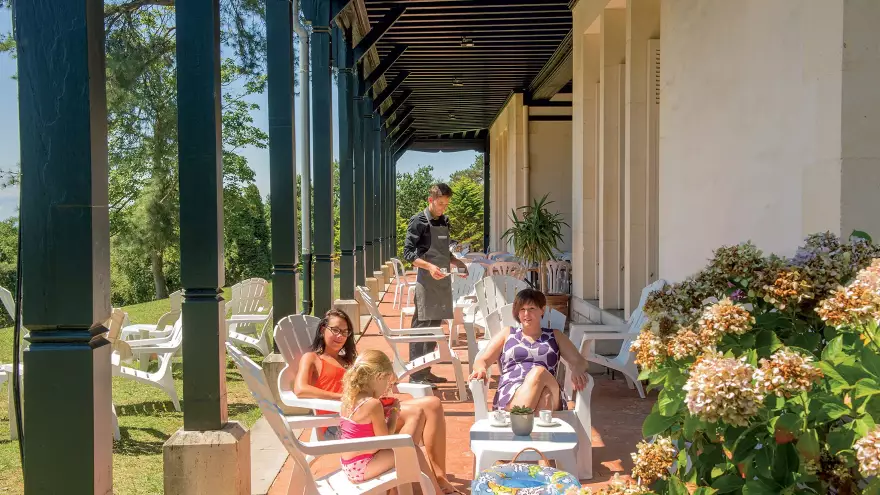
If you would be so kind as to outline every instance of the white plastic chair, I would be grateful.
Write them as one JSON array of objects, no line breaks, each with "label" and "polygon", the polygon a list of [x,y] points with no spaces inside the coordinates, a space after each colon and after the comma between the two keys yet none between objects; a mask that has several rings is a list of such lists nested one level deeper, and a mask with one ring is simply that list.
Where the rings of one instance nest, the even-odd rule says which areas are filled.
[{"label": "white plastic chair", "polygon": [[[529,287],[525,281],[507,276],[488,276],[476,282],[474,290],[477,302],[475,309],[471,312],[466,313],[464,317],[464,326],[468,341],[468,360],[472,365],[475,356],[479,350],[475,334],[475,326],[480,326],[486,330],[486,317],[493,311],[506,304],[512,303],[518,292]],[[484,332],[484,340],[490,339],[488,332]]]},{"label": "white plastic chair", "polygon": [[268,282],[261,278],[252,278],[240,282],[234,285],[231,290],[231,299],[226,303],[225,308],[228,320],[235,320],[233,325],[228,325],[228,330],[238,333],[252,334],[256,332],[256,327],[271,319],[266,313],[271,309],[268,300]]},{"label": "white plastic chair", "polygon": [[[376,304],[370,296],[367,288],[357,287],[373,319],[379,327],[380,332],[392,350],[393,356],[392,360],[397,379],[401,381],[417,371],[439,363],[452,363],[461,401],[467,400],[467,389],[460,361],[446,340],[446,336],[441,327],[431,327],[400,329],[392,329],[388,327]],[[436,350],[423,356],[417,357],[407,362],[401,358],[397,348],[397,344],[407,344],[416,342],[437,342]],[[407,383],[397,383],[397,389],[403,393],[408,393],[414,397],[419,397],[433,395],[430,385]]]},{"label": "white plastic chair", "polygon": [[[639,371],[634,356],[630,350],[631,344],[638,336],[647,319],[643,312],[643,307],[647,298],[652,292],[662,289],[666,284],[665,280],[660,279],[645,287],[642,292],[639,303],[626,325],[576,324],[571,325],[571,332],[582,332],[588,345],[585,357],[589,361],[620,372],[624,375],[630,389],[636,388],[641,398],[645,399],[645,394],[642,384],[638,379]],[[607,356],[597,353],[596,348],[597,341],[606,341],[610,344],[620,342],[619,350],[612,356]]]},{"label": "white plastic chair", "polygon": [[[284,416],[292,429],[300,429],[313,428],[312,440],[319,439],[318,429],[338,425],[341,401],[318,399],[298,398],[292,388],[299,366],[299,361],[304,354],[311,351],[311,345],[321,319],[314,316],[294,314],[280,320],[274,329],[274,339],[286,364],[279,375],[277,383],[281,402],[290,407],[298,407],[312,410],[312,414],[306,415]],[[316,410],[332,411],[338,413],[333,415],[315,415]]]},{"label": "white plastic chair", "polygon": [[[421,472],[412,436],[398,435],[318,442],[300,442],[279,408],[272,399],[272,395],[261,368],[238,349],[227,343],[227,352],[234,361],[260,408],[263,415],[289,453],[294,465],[287,491],[288,495],[322,495],[379,494],[395,488],[404,495],[412,495],[411,483],[419,483],[423,494],[436,495],[428,475]],[[343,471],[339,470],[320,478],[315,478],[311,472],[307,456],[336,455],[372,449],[393,449],[395,457],[395,468],[376,478],[357,484],[351,483]]]},{"label": "white plastic chair", "polygon": [[521,263],[510,261],[498,261],[489,266],[489,272],[490,276],[510,276],[519,279],[523,279],[525,276],[526,269]]},{"label": "white plastic chair", "polygon": [[271,351],[269,344],[268,337],[272,329],[273,313],[273,309],[270,309],[268,314],[263,324],[262,329],[257,337],[252,337],[235,331],[241,322],[241,318],[248,318],[248,315],[234,315],[226,319],[227,331],[227,335],[229,340],[237,344],[249,346],[258,349],[263,356],[269,355]]},{"label": "white plastic chair", "polygon": [[547,261],[545,264],[545,272],[546,282],[544,285],[544,292],[548,294],[569,294],[571,287],[571,277],[572,267],[571,263],[564,261]]},{"label": "white plastic chair", "polygon": [[[138,347],[130,347],[131,343],[118,339],[114,344],[114,349],[111,359],[111,367],[113,376],[118,376],[161,389],[168,395],[172,402],[176,411],[181,411],[181,408],[172,373],[172,358],[180,350],[182,343],[182,316],[175,322],[170,340],[161,344]],[[150,355],[157,354],[159,362],[158,370],[152,373],[145,371],[123,366],[122,361],[128,351],[135,357],[140,358],[143,368]]]},{"label": "white plastic chair", "polygon": [[406,306],[410,305],[416,286],[415,282],[408,280],[403,263],[398,258],[391,258],[395,280],[395,290],[392,308],[396,308],[400,306],[404,306],[403,301],[403,294],[404,288],[407,292]]},{"label": "white plastic chair", "polygon": [[[553,416],[562,420],[571,425],[577,433],[578,437],[577,460],[578,470],[577,475],[578,479],[592,479],[593,475],[592,464],[592,442],[591,433],[592,429],[591,412],[591,395],[594,385],[594,379],[589,375],[586,387],[580,391],[572,391],[570,366],[566,366],[565,393],[567,400],[575,400],[574,410],[554,411]],[[486,380],[471,380],[469,386],[473,395],[475,420],[488,419],[489,407],[487,400],[488,394],[488,379]],[[586,342],[582,340],[580,345],[576,344],[583,354]]]},{"label": "white plastic chair", "polygon": [[156,324],[139,324],[127,325],[123,328],[121,336],[123,340],[153,339],[156,338],[169,338],[174,324],[181,314],[182,304],[182,290],[178,290],[169,295],[170,310],[161,316]]}]

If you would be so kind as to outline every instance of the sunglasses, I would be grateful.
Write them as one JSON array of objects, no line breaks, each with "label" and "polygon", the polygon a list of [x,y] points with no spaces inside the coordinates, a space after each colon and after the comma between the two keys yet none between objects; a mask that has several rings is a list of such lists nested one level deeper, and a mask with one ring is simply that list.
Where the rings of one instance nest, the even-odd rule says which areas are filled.
[{"label": "sunglasses", "polygon": [[351,331],[347,329],[343,329],[336,327],[327,327],[327,331],[328,330],[335,336],[342,336],[347,337],[351,335]]}]

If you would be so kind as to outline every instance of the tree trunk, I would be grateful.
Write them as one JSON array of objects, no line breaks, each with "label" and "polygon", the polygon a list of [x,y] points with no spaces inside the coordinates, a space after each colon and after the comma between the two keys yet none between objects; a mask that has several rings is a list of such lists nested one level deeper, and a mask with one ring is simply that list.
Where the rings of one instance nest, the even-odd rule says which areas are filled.
[{"label": "tree trunk", "polygon": [[164,263],[161,253],[155,253],[151,253],[151,269],[154,279],[155,293],[155,297],[157,300],[169,298],[166,280],[164,273]]}]

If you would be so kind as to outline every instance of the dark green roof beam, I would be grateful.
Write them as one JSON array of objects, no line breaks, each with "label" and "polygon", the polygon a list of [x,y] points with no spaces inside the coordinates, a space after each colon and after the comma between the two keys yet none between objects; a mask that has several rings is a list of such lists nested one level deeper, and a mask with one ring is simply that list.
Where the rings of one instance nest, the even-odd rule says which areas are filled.
[{"label": "dark green roof beam", "polygon": [[393,125],[389,128],[388,133],[389,138],[393,138],[396,134],[405,133],[413,123],[416,117],[412,116],[406,120],[402,120],[397,123]]},{"label": "dark green roof beam", "polygon": [[392,104],[381,116],[382,120],[387,124],[390,117],[400,109],[404,102],[412,95],[412,91],[407,89],[399,96],[394,100]]},{"label": "dark green roof beam", "polygon": [[376,112],[386,100],[396,91],[397,91],[409,75],[409,72],[400,72],[394,80],[385,87],[382,92],[374,97],[373,108]]},{"label": "dark green roof beam", "polygon": [[391,10],[375,25],[371,29],[361,40],[355,48],[355,61],[360,62],[365,55],[382,37],[403,15],[406,11],[406,7],[399,7]]},{"label": "dark green roof beam", "polygon": [[413,106],[404,107],[404,112],[395,115],[393,122],[388,120],[387,119],[385,123],[386,127],[389,127],[389,130],[395,128],[397,124],[403,121],[412,114],[415,107]]},{"label": "dark green roof beam", "polygon": [[407,46],[401,45],[395,45],[391,52],[384,56],[380,63],[365,79],[364,88],[362,94],[364,94],[382,77],[403,54],[407,50]]}]

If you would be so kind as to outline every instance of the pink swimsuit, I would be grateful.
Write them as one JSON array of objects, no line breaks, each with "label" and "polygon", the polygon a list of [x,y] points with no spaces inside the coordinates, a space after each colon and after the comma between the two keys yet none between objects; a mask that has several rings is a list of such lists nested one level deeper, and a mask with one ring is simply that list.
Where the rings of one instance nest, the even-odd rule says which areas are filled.
[{"label": "pink swimsuit", "polygon": [[[345,439],[366,438],[375,436],[372,423],[356,423],[349,418],[369,399],[364,399],[353,408],[348,418],[344,417],[340,417],[339,430],[340,433],[339,440]],[[375,453],[358,455],[350,459],[341,458],[342,469],[352,483],[360,483],[364,481],[366,467],[375,455]]]}]

